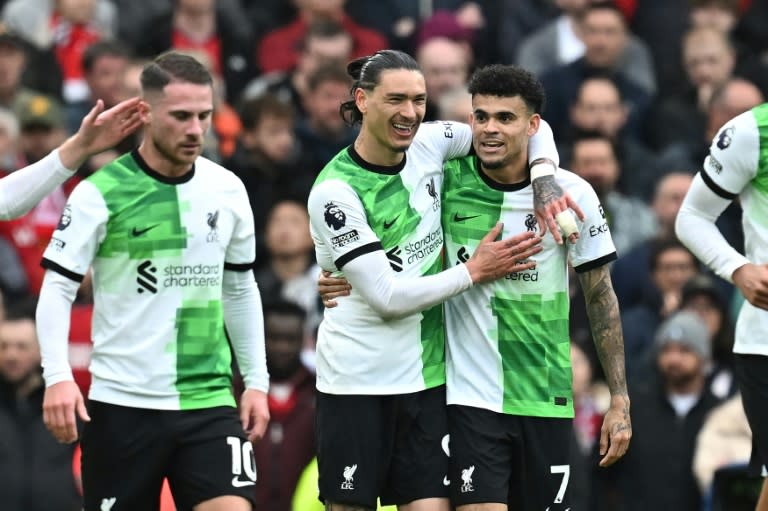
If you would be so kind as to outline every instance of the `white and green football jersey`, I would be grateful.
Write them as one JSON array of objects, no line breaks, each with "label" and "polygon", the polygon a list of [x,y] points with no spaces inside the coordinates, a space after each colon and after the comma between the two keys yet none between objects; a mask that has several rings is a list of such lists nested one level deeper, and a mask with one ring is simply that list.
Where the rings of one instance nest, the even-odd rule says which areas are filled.
[{"label": "white and green football jersey", "polygon": [[[710,147],[710,154],[705,161],[701,176],[710,189],[722,197],[733,200],[738,197],[743,213],[742,217],[745,245],[745,257],[758,265],[768,262],[768,102],[736,117],[724,126],[715,137]],[[736,325],[734,353],[768,355],[768,312],[758,308],[745,301],[740,311]]]},{"label": "white and green football jersey", "polygon": [[116,159],[76,187],[44,255],[43,266],[78,281],[92,266],[94,298],[91,399],[119,405],[153,409],[194,409],[235,404],[231,390],[230,348],[225,336],[222,306],[222,281],[224,268],[248,272],[255,257],[254,224],[245,188],[235,175],[203,157],[197,159],[193,170],[180,178],[167,178],[150,169],[136,150]]},{"label": "white and green football jersey", "polygon": [[[577,272],[586,271],[615,260],[616,253],[600,203],[592,188],[581,177],[561,169],[556,174],[557,183],[580,205],[586,216],[577,244],[557,245],[549,234],[542,241],[543,250],[535,256],[537,268],[511,274],[495,282],[477,285],[446,302],[447,348],[447,403],[484,408],[496,412],[526,416],[555,417],[573,417],[569,340],[569,289],[567,264],[569,259]],[[447,264],[456,265],[469,259],[483,237],[500,221],[504,224],[502,238],[538,229],[533,208],[533,192],[529,180],[513,185],[495,183],[479,170],[476,157],[470,156],[448,162],[445,167],[442,214]]]},{"label": "white and green football jersey", "polygon": [[[324,169],[318,177],[309,197],[309,211],[318,264],[325,270],[343,274],[344,265],[358,256],[384,249],[397,278],[411,278],[438,273],[443,267],[443,235],[440,222],[443,161],[468,153],[471,143],[471,133],[467,125],[446,122],[423,123],[400,166],[383,167],[366,164],[351,147],[340,152]],[[326,310],[318,331],[317,350],[317,388],[322,392],[334,394],[397,394],[415,392],[445,383],[445,359],[443,309],[440,305],[400,319],[382,319],[353,288],[350,296],[339,301],[336,308]]]}]

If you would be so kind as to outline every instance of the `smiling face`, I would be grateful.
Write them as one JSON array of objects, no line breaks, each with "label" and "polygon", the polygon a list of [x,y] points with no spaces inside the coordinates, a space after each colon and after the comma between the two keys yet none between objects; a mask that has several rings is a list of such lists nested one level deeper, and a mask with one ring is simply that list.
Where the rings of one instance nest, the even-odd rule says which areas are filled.
[{"label": "smiling face", "polygon": [[539,115],[531,112],[524,101],[520,96],[504,97],[476,94],[473,98],[473,112],[470,119],[473,133],[473,146],[485,170],[502,170],[506,169],[525,170],[528,140],[537,130],[540,119]]},{"label": "smiling face", "polygon": [[162,92],[150,92],[145,98],[143,117],[145,124],[145,132],[143,144],[147,151],[148,163],[159,172],[183,173],[187,171],[203,149],[204,137],[210,126],[213,107],[213,92],[211,86],[175,81],[165,86]]},{"label": "smiling face", "polygon": [[[427,95],[425,81],[421,72],[403,69],[384,70],[380,75],[379,83],[371,91],[359,88],[355,91],[355,99],[358,109],[363,113],[363,121],[361,129],[361,136],[367,153],[373,154],[385,164],[394,164],[402,159],[402,154],[411,144],[425,113]],[[370,163],[379,163],[377,160]]]}]

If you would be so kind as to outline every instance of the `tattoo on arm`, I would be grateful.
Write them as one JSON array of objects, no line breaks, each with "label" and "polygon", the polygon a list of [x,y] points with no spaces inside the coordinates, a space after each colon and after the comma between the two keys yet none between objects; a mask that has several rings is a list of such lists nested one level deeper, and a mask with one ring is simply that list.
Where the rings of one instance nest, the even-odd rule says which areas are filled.
[{"label": "tattoo on arm", "polygon": [[534,197],[534,210],[539,210],[545,207],[546,205],[559,199],[564,195],[562,188],[557,184],[553,175],[539,177],[532,182]]},{"label": "tattoo on arm", "polygon": [[613,289],[608,266],[604,265],[598,268],[579,274],[579,278],[584,295],[593,338],[598,356],[605,374],[610,391],[613,396],[623,395],[628,396],[626,383],[623,335],[617,298]]}]

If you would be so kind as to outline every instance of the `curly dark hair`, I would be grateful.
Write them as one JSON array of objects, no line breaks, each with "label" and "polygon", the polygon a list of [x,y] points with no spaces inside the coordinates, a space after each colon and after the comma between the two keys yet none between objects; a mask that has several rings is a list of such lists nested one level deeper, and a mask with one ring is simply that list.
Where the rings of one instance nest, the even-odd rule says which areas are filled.
[{"label": "curly dark hair", "polygon": [[494,64],[479,69],[474,73],[469,82],[468,89],[471,95],[485,95],[501,97],[508,97],[521,96],[530,112],[539,114],[543,111],[545,100],[544,88],[537,78],[530,72],[517,66],[509,65]]}]

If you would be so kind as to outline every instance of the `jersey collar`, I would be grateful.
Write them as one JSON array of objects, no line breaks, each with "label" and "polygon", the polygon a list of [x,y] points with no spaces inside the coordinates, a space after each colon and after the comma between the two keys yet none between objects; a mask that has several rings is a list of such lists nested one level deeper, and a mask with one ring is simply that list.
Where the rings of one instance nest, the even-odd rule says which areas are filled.
[{"label": "jersey collar", "polygon": [[182,175],[173,177],[164,175],[151,168],[139,153],[138,149],[133,149],[130,154],[143,171],[150,177],[166,184],[175,185],[186,183],[194,177],[195,171],[195,165],[194,163],[189,171]]}]

